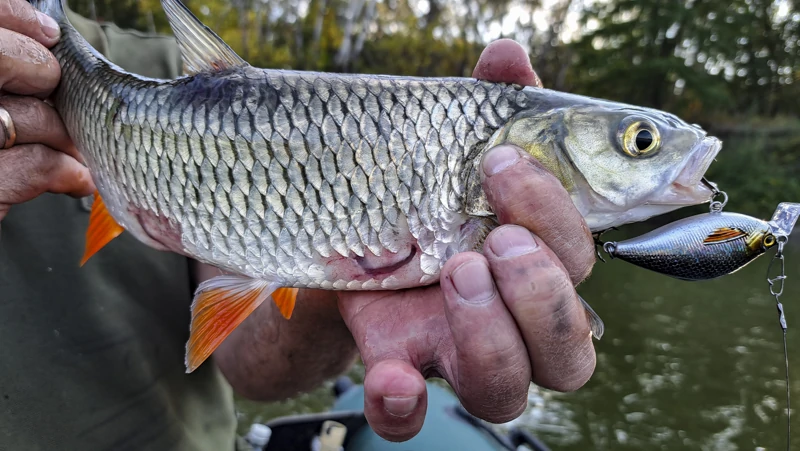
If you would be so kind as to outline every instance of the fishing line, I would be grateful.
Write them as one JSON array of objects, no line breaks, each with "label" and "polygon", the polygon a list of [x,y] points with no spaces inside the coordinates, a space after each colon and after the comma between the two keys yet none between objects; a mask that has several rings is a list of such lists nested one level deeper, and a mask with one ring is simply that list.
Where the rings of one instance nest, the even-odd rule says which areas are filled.
[{"label": "fishing line", "polygon": [[[786,451],[791,450],[791,418],[790,385],[789,364],[787,338],[787,325],[783,306],[780,301],[780,297],[783,293],[786,278],[785,269],[784,246],[788,240],[788,235],[776,235],[777,251],[770,263],[768,267],[766,276],[769,286],[770,294],[775,298],[777,310],[779,315],[779,322],[782,332],[785,368],[786,404],[786,414],[787,418],[786,429]],[[704,177],[701,181],[712,190],[712,201],[709,209],[711,214],[722,212],[728,201],[728,195],[723,191],[719,190],[718,186]],[[780,274],[772,278],[773,267],[779,267],[775,262],[779,262],[779,266]],[[722,196],[723,201],[715,200],[718,196]]]},{"label": "fishing line", "polygon": [[[791,418],[790,385],[789,364],[787,338],[787,324],[782,303],[780,301],[780,297],[783,293],[786,278],[785,269],[784,247],[789,237],[785,235],[779,235],[776,237],[777,243],[777,251],[770,263],[767,270],[767,281],[769,285],[770,294],[776,299],[776,306],[779,316],[779,322],[782,332],[785,368],[786,404],[786,413],[787,417],[786,430],[786,451],[791,450]],[[718,213],[722,211],[728,202],[728,194],[720,190],[715,183],[708,181],[705,177],[701,180],[705,184],[712,190],[712,200],[721,195],[724,199],[721,201],[715,200],[710,203],[710,213]],[[775,277],[771,277],[773,267],[776,266],[776,261],[780,262],[780,274]]]},{"label": "fishing line", "polygon": [[[779,322],[783,335],[783,341],[785,365],[786,407],[787,420],[786,431],[786,447],[787,451],[791,449],[791,422],[790,385],[789,366],[787,342],[787,326],[783,306],[780,301],[780,297],[783,293],[786,276],[785,273],[785,260],[783,252],[784,246],[788,239],[786,236],[778,236],[778,249],[775,255],[771,261],[767,271],[767,281],[769,285],[770,294],[775,297],[776,305],[779,315]],[[771,277],[773,267],[776,263],[776,261],[780,261],[780,274],[775,277]],[[775,285],[780,286],[776,291]]]}]

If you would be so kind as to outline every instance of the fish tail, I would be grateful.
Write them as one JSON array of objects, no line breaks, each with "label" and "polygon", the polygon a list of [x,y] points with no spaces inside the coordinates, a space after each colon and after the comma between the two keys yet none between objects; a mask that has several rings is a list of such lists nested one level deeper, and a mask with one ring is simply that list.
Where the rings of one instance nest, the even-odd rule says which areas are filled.
[{"label": "fish tail", "polygon": [[38,10],[46,14],[58,22],[66,20],[66,0],[30,0],[30,3]]}]

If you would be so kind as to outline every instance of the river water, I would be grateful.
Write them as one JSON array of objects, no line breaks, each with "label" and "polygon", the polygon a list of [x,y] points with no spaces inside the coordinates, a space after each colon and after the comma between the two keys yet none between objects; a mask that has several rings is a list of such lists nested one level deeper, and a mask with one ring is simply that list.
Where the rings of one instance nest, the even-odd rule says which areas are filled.
[{"label": "river water", "polygon": [[[527,412],[501,430],[512,425],[526,427],[555,450],[772,450],[785,448],[785,390],[782,340],[774,299],[770,295],[765,278],[772,251],[738,273],[714,281],[700,282],[677,281],[616,260],[597,264],[591,278],[578,290],[605,321],[606,331],[602,341],[596,342],[597,368],[591,380],[576,393],[562,394],[531,387]],[[790,362],[794,381],[792,393],[795,404],[800,405],[800,269],[800,236],[795,235],[787,247],[787,281],[783,301],[786,311]],[[328,386],[288,402],[266,406],[240,402],[243,430],[255,419],[266,420],[276,416],[326,410],[334,402]],[[795,428],[793,447],[800,447],[800,427]],[[357,366],[352,372],[357,380],[363,370]]]},{"label": "river water", "polygon": [[[775,304],[765,279],[771,253],[734,274],[714,281],[698,282],[678,281],[617,261],[596,265],[593,276],[578,290],[605,320],[606,334],[597,344],[597,370],[588,384],[575,393],[559,394],[535,388],[531,390],[529,410],[514,424],[523,424],[556,450],[772,450],[785,448],[785,370],[782,340]],[[800,396],[800,343],[797,338],[800,329],[800,236],[795,235],[789,244],[786,257],[788,279],[782,301],[786,310],[791,375],[794,381],[792,397]],[[800,435],[794,434],[793,447],[800,446]]]}]

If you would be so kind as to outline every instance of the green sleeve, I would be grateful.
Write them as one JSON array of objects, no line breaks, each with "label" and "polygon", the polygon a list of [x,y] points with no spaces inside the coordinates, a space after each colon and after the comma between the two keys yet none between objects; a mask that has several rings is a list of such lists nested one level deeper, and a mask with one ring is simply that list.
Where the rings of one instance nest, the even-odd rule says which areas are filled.
[{"label": "green sleeve", "polygon": [[170,36],[144,33],[133,30],[122,29],[111,23],[97,23],[68,10],[68,17],[73,26],[83,35],[92,46],[116,64],[128,71],[148,77],[159,78],[175,78],[182,75],[182,62],[179,48],[175,39]]}]

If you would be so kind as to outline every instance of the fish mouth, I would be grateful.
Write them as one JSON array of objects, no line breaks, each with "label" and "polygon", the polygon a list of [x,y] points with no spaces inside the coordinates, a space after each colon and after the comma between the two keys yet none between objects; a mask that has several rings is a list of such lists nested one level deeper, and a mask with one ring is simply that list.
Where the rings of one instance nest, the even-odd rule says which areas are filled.
[{"label": "fish mouth", "polygon": [[721,149],[723,143],[715,137],[706,137],[696,145],[685,164],[673,182],[664,190],[647,204],[660,205],[689,206],[709,202],[715,194],[708,185],[702,182],[703,177]]}]

